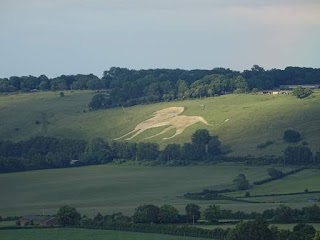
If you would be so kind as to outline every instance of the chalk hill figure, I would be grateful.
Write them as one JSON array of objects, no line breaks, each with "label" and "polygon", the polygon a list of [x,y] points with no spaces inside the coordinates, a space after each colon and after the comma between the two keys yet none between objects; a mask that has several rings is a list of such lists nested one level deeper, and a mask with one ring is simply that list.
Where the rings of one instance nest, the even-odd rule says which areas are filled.
[{"label": "chalk hill figure", "polygon": [[145,138],[146,139],[152,138],[163,134],[172,129],[176,130],[175,134],[167,138],[163,138],[164,140],[173,138],[181,133],[188,127],[199,122],[209,125],[203,117],[199,116],[193,116],[179,115],[184,111],[184,107],[171,107],[160,110],[153,113],[152,117],[138,124],[135,129],[114,140],[118,140],[133,134],[131,137],[126,138],[126,140],[130,140],[149,129],[167,126],[169,126],[159,133],[149,137]]}]

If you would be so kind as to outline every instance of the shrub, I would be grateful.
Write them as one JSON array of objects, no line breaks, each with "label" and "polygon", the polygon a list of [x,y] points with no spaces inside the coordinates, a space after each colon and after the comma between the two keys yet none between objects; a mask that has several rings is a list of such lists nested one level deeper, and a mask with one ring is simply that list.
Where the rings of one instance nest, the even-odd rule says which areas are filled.
[{"label": "shrub", "polygon": [[307,97],[313,93],[313,91],[312,90],[308,88],[304,88],[300,86],[296,88],[295,88],[292,93],[294,97],[295,95],[296,97],[302,99],[300,98],[304,98]]},{"label": "shrub", "polygon": [[301,140],[301,136],[300,133],[294,130],[286,130],[285,132],[284,130],[283,140],[287,142],[292,143],[297,142]]}]

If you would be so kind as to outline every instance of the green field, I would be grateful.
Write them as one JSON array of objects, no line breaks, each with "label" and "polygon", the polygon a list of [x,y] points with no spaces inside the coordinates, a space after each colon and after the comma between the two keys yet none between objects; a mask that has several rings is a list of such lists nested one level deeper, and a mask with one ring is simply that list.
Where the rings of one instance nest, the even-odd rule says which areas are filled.
[{"label": "green field", "polygon": [[185,237],[173,236],[156,234],[142,233],[126,232],[103,230],[74,229],[21,229],[17,230],[0,230],[0,239],[11,240],[68,240],[103,240],[107,239],[118,240],[152,240],[156,239],[163,240],[201,240],[198,238]]},{"label": "green field", "polygon": [[[65,97],[59,97],[59,92],[51,92],[20,94],[0,96],[0,139],[21,140],[34,136],[46,134],[50,136],[91,139],[95,137],[103,137],[110,140],[119,137],[132,130],[139,123],[149,118],[152,113],[158,110],[174,106],[185,107],[185,115],[201,116],[206,119],[210,126],[199,123],[188,128],[180,135],[170,140],[165,140],[161,138],[171,136],[174,132],[170,131],[161,136],[149,139],[148,141],[158,142],[162,146],[169,143],[188,142],[192,133],[198,128],[207,128],[211,133],[219,136],[223,144],[231,148],[233,155],[245,155],[249,154],[256,155],[280,155],[288,145],[283,142],[282,135],[285,129],[292,128],[299,131],[302,135],[304,141],[308,142],[310,148],[315,151],[320,149],[320,91],[305,99],[298,99],[290,95],[268,95],[234,94],[198,100],[189,100],[136,106],[128,108],[118,108],[89,112],[87,106],[95,93],[87,91],[76,91],[74,92],[65,92]],[[131,141],[139,141],[143,138],[161,132],[161,128],[147,131]],[[275,143],[264,149],[257,149],[257,145],[269,140]],[[36,120],[43,122],[44,116],[48,123],[46,133],[42,124],[35,124]]]},{"label": "green field", "polygon": [[[114,165],[105,165],[75,168],[45,170],[4,174],[0,174],[0,215],[7,216],[29,214],[51,214],[56,212],[59,207],[66,204],[76,207],[81,213],[91,216],[99,212],[109,214],[119,211],[131,215],[137,206],[148,203],[157,205],[170,204],[174,205],[182,212],[187,203],[194,202],[202,206],[214,203],[220,204],[222,208],[235,210],[252,211],[261,211],[267,208],[276,207],[280,203],[273,203],[273,199],[264,203],[246,203],[222,200],[214,201],[189,200],[182,197],[184,193],[201,191],[205,188],[216,189],[230,186],[234,177],[243,172],[251,182],[262,179],[267,177],[267,169],[271,166],[261,166],[257,167],[238,164],[221,164],[209,166],[165,167],[157,167]],[[301,189],[320,190],[320,187],[313,182],[319,182],[320,177],[319,170],[304,170],[303,172],[292,176],[293,182],[279,179],[279,184],[278,192],[285,192],[288,186],[296,185],[298,190],[302,181]],[[301,199],[297,201],[288,201],[288,205],[294,207],[300,207],[308,205],[307,199]],[[313,181],[309,182],[304,180],[306,176],[314,174]],[[289,168],[278,167],[286,172]],[[242,197],[242,193],[234,193]],[[278,182],[272,183],[278,186]]]},{"label": "green field", "polygon": [[[272,194],[299,193],[303,193],[306,188],[310,191],[320,191],[319,179],[320,180],[320,169],[310,169],[308,170],[304,170],[293,175],[291,175],[279,180],[270,182],[262,185],[256,186],[253,189],[226,194],[227,195],[235,197],[241,197],[245,195],[245,192],[249,192],[251,196],[257,195]],[[251,197],[250,200],[262,202],[270,202],[272,201],[281,203],[282,202],[286,203],[293,202],[305,202],[309,199],[320,199],[320,193],[310,193],[306,194],[301,194],[282,196]]]}]

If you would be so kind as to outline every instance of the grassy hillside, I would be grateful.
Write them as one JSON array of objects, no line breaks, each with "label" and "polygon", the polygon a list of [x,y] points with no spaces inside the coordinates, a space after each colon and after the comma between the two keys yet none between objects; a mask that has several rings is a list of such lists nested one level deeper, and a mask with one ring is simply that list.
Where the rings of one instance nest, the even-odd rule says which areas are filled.
[{"label": "grassy hillside", "polygon": [[[212,166],[164,167],[155,167],[115,165],[103,165],[77,168],[57,169],[4,174],[0,174],[0,216],[31,214],[55,213],[60,206],[67,204],[77,207],[82,213],[92,216],[99,212],[109,214],[120,211],[130,215],[138,205],[150,203],[155,205],[174,204],[182,213],[187,203],[193,202],[203,206],[214,203],[219,204],[226,209],[252,211],[261,211],[267,208],[278,206],[279,202],[272,199],[263,203],[247,203],[222,200],[214,201],[189,200],[182,197],[184,193],[201,191],[205,188],[217,189],[223,187],[229,187],[234,177],[241,173],[245,174],[250,182],[267,178],[267,170],[270,166],[255,167],[238,164],[221,164]],[[276,191],[266,187],[268,193],[277,193],[286,192],[288,188],[294,192],[307,188],[311,191],[320,189],[314,182],[319,182],[319,170],[304,170],[303,172],[290,176],[290,182],[285,179],[272,183],[277,186]],[[296,201],[289,200],[288,204],[293,207],[299,207],[307,205],[308,196],[304,196]],[[305,177],[313,174],[313,181],[303,181]],[[277,169],[285,171],[290,169],[280,167]],[[244,197],[244,193],[233,193]]]},{"label": "grassy hillside", "polygon": [[[320,91],[305,99],[298,99],[289,95],[253,95],[249,94],[229,95],[199,100],[191,100],[135,106],[128,108],[119,108],[89,112],[87,107],[94,93],[86,91],[65,92],[66,97],[60,97],[58,92],[35,93],[0,96],[0,139],[19,140],[29,138],[33,136],[46,134],[50,136],[90,139],[96,137],[101,137],[112,139],[119,137],[134,129],[137,124],[149,118],[153,112],[169,107],[185,107],[184,115],[201,116],[211,125],[207,126],[202,123],[198,123],[186,129],[181,135],[169,140],[163,140],[164,137],[168,137],[175,133],[173,129],[163,135],[147,140],[153,142],[158,142],[163,146],[169,143],[188,142],[192,133],[196,128],[207,128],[211,133],[219,136],[223,143],[231,148],[233,155],[258,155],[273,154],[280,155],[288,144],[283,143],[282,134],[285,129],[292,128],[299,131],[302,135],[304,141],[308,142],[313,151],[320,149]],[[163,128],[148,130],[130,141],[137,141],[160,132]],[[275,143],[264,149],[257,149],[257,145],[269,140]],[[47,122],[45,133],[42,123],[36,125],[35,121],[43,122],[45,118]]]},{"label": "grassy hillside", "polygon": [[102,240],[106,239],[119,240],[155,240],[153,239],[162,240],[198,240],[199,238],[184,237],[163,235],[157,234],[142,233],[126,232],[117,231],[99,230],[77,229],[21,229],[17,230],[0,230],[0,238],[8,240],[19,240],[23,239],[34,240],[57,240],[55,239],[72,240],[76,239],[79,240]]}]

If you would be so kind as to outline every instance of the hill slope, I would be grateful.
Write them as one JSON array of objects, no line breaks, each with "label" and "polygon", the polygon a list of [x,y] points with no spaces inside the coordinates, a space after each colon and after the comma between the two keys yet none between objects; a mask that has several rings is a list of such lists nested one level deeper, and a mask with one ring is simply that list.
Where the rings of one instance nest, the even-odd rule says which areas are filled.
[{"label": "hill slope", "polygon": [[[310,148],[314,151],[320,149],[320,91],[305,99],[297,99],[289,95],[252,95],[248,94],[228,95],[218,97],[193,100],[189,100],[136,106],[128,108],[118,108],[88,112],[88,104],[95,93],[87,91],[72,92],[65,92],[65,97],[59,97],[58,92],[49,92],[0,96],[0,139],[5,139],[17,141],[39,135],[44,135],[60,137],[91,139],[95,137],[101,137],[111,140],[119,137],[131,131],[140,123],[150,118],[152,114],[156,111],[171,107],[184,107],[182,115],[202,117],[209,125],[200,122],[188,127],[179,135],[173,138],[164,140],[174,134],[176,130],[172,129],[163,134],[143,141],[157,142],[162,146],[171,143],[178,143],[189,142],[192,132],[198,128],[207,128],[211,133],[219,136],[223,144],[229,146],[232,150],[232,155],[257,155],[274,154],[279,155],[287,145],[282,139],[283,130],[290,128],[297,130],[301,133],[304,141],[308,142]],[[148,129],[135,137],[130,141],[140,141],[145,138],[159,133],[167,127],[163,127]],[[256,145],[272,140],[273,144],[264,149],[257,149]]]}]

